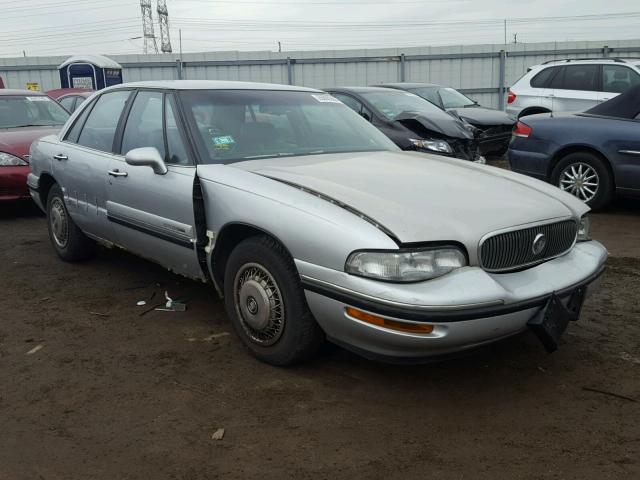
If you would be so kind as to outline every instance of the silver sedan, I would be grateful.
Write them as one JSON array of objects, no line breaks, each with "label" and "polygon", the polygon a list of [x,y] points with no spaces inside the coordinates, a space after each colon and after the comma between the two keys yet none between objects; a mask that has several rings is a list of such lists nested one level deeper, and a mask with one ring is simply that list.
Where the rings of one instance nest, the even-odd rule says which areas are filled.
[{"label": "silver sedan", "polygon": [[45,137],[32,145],[29,185],[33,199],[46,212],[52,247],[66,261],[82,261],[94,254],[96,243],[123,248],[185,276],[211,283],[224,299],[227,312],[240,338],[255,356],[274,365],[290,364],[312,357],[326,338],[368,357],[399,361],[416,361],[463,351],[531,329],[551,352],[570,321],[577,319],[586,294],[602,271],[608,252],[589,236],[587,206],[574,197],[540,181],[487,166],[421,153],[402,152],[374,127],[328,93],[299,87],[233,82],[171,81],[124,84],[97,92],[76,111],[58,135]]}]

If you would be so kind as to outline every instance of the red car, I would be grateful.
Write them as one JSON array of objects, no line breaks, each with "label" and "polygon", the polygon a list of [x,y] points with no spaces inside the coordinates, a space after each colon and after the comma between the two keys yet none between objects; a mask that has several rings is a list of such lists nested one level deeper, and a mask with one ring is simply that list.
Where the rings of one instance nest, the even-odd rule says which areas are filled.
[{"label": "red car", "polygon": [[71,88],[62,88],[60,89],[50,90],[45,93],[47,95],[55,100],[63,106],[68,111],[72,113],[88,98],[94,93],[94,90],[89,89]]},{"label": "red car", "polygon": [[0,89],[0,202],[27,199],[31,198],[26,183],[29,170],[29,150],[32,142],[44,136],[57,133],[69,117],[69,113],[56,102],[42,93],[24,90]]}]

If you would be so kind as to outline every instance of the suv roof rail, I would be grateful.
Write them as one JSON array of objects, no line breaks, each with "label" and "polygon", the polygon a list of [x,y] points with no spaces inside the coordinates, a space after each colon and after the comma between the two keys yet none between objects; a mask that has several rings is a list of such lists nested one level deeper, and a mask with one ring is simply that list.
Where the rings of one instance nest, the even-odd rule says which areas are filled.
[{"label": "suv roof rail", "polygon": [[610,61],[620,63],[625,63],[629,60],[634,59],[630,57],[629,58],[615,57],[600,57],[598,58],[577,58],[561,59],[549,60],[545,62],[541,63],[541,65],[545,65],[550,63],[559,62],[566,62],[568,63],[574,61]]}]

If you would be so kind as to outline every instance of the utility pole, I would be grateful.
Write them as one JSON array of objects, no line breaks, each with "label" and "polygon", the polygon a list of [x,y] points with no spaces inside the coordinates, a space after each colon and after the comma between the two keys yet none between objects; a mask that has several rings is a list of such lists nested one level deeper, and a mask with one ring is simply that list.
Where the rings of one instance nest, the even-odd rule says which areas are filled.
[{"label": "utility pole", "polygon": [[157,0],[157,11],[159,19],[160,34],[161,44],[161,51],[164,53],[171,53],[172,49],[170,39],[169,26],[168,11],[166,3],[166,0]]},{"label": "utility pole", "polygon": [[507,21],[508,20],[504,19],[504,43],[506,46],[507,42]]},{"label": "utility pole", "polygon": [[143,51],[145,54],[150,53],[158,53],[158,49],[154,32],[152,13],[151,0],[140,0],[141,11],[142,15],[143,30],[144,44]]}]

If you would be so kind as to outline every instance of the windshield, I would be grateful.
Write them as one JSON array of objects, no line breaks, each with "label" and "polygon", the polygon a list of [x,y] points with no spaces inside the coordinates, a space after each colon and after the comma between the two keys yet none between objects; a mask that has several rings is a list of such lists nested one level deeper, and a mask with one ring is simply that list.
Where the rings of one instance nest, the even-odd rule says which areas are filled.
[{"label": "windshield", "polygon": [[416,88],[409,90],[413,93],[417,95],[439,107],[441,107],[441,100],[438,94],[438,87],[419,87],[421,88]]},{"label": "windshield", "polygon": [[61,125],[65,123],[69,116],[66,110],[57,103],[46,96],[35,96],[0,96],[0,128],[12,128],[28,126],[48,126]]},{"label": "windshield", "polygon": [[211,163],[222,163],[270,157],[365,151],[398,150],[394,143],[369,123],[329,94],[305,92],[254,90],[193,90],[180,93],[191,128],[196,131],[201,151],[206,153],[204,161]]},{"label": "windshield", "polygon": [[462,108],[476,105],[475,102],[453,88],[446,87],[444,88],[440,88],[439,92],[444,108]]},{"label": "windshield", "polygon": [[[384,91],[380,90],[363,92],[361,95],[374,106],[378,112],[388,119],[393,120],[400,114],[404,112],[418,112],[430,117],[446,115],[442,110],[428,101],[415,94],[409,92],[389,89],[388,91]],[[449,121],[452,118],[448,117]]]}]

